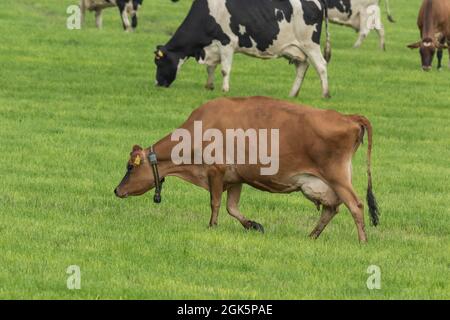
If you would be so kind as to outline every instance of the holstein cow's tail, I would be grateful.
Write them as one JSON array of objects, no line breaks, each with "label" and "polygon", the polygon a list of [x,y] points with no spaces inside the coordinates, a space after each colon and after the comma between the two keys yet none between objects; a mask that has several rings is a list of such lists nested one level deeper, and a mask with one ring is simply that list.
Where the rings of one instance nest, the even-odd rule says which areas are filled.
[{"label": "holstein cow's tail", "polygon": [[356,115],[351,118],[358,123],[362,128],[361,137],[361,141],[364,135],[364,131],[367,131],[368,140],[367,161],[368,186],[367,189],[367,203],[369,208],[369,212],[372,224],[376,227],[379,223],[379,211],[376,199],[373,193],[372,186],[371,162],[372,142],[372,126],[369,120],[363,116]]},{"label": "holstein cow's tail", "polygon": [[389,3],[389,0],[383,0],[385,1],[385,5],[387,13],[387,17],[388,19],[391,23],[395,23],[395,21],[391,14]]},{"label": "holstein cow's tail", "polygon": [[331,45],[329,29],[328,7],[326,0],[320,0],[323,6],[324,16],[325,25],[326,37],[326,42],[324,50],[324,57],[328,64],[330,62],[331,58]]}]

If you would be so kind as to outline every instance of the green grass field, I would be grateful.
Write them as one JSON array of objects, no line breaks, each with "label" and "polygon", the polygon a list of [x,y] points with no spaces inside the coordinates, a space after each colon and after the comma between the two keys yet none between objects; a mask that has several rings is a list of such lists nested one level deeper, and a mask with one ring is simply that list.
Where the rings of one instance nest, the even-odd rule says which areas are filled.
[{"label": "green grass field", "polygon": [[[411,299],[450,299],[450,125],[450,70],[421,72],[418,52],[407,49],[406,44],[419,40],[415,22],[420,0],[402,0],[390,1],[397,24],[389,24],[383,12],[387,36],[387,53],[379,51],[377,35],[372,32],[360,50],[351,49],[357,35],[351,29],[331,25],[333,56],[329,69],[331,100],[322,100],[319,79],[311,68],[297,102],[347,113],[359,113],[368,117],[374,126],[373,174],[375,192],[382,210],[381,223],[377,228],[367,226],[369,244],[359,245],[353,219],[344,206],[317,241],[307,237],[320,217],[314,206],[299,194],[275,195],[244,187],[240,208],[244,214],[264,225],[266,233],[247,232],[222,208],[217,229],[207,229],[210,214],[208,193],[176,178],[166,179],[161,206],[153,204],[152,194],[124,200],[117,199],[112,192],[125,172],[125,165],[133,143],[148,146],[179,126],[196,107],[209,100],[223,95],[220,90],[209,92],[203,89],[207,72],[194,61],[189,61],[182,69],[173,87],[167,90],[154,87],[153,51],[156,45],[165,43],[185,16],[192,1],[146,0],[140,14],[140,25],[136,33],[124,34],[116,9],[105,10],[103,31],[95,29],[93,13],[88,16],[88,26],[82,30],[66,30],[66,8],[76,0],[17,0],[0,2],[0,141],[2,154],[0,164],[0,298],[138,299],[299,299],[312,298]],[[283,59],[264,61],[237,54],[233,67],[230,96],[263,95],[286,99],[294,78],[294,68]],[[366,197],[365,144],[354,157],[354,184],[361,198]],[[78,265],[81,269],[81,290],[67,290],[68,265]],[[370,264],[381,267],[381,290],[369,290],[366,284]]]}]

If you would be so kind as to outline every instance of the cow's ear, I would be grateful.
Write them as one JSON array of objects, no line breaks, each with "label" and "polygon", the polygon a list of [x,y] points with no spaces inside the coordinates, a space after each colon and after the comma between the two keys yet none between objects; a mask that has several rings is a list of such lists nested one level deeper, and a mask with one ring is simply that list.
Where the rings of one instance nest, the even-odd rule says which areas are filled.
[{"label": "cow's ear", "polygon": [[411,49],[416,49],[420,47],[421,46],[421,42],[420,41],[412,44],[409,44],[407,47]]},{"label": "cow's ear", "polygon": [[134,145],[132,151],[133,152],[138,151],[142,151],[143,150],[142,147],[141,147],[138,145]]},{"label": "cow's ear", "polygon": [[155,52],[154,52],[156,59],[160,59],[164,57],[165,57],[165,52],[164,54],[163,46],[159,45],[156,48]]}]

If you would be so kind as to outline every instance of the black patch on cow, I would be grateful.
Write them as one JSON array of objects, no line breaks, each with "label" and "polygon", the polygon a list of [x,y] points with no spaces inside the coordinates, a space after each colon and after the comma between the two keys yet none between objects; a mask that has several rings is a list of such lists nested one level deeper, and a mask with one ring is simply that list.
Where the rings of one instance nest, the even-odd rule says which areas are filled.
[{"label": "black patch on cow", "polygon": [[293,8],[289,0],[226,0],[225,5],[231,16],[230,23],[230,27],[232,31],[239,38],[239,47],[252,48],[252,39],[256,44],[257,49],[264,52],[277,38],[280,31],[279,23],[284,20],[291,22],[293,12]]},{"label": "black patch on cow", "polygon": [[219,40],[223,46],[230,43],[230,39],[223,31],[221,27],[210,14],[207,0],[195,0],[192,5],[190,10],[187,16],[181,25],[177,30],[174,35],[166,45],[165,49],[172,52],[176,52],[181,54],[181,58],[190,57],[196,57],[194,58],[204,57],[204,51],[203,49],[211,44],[213,40]]},{"label": "black patch on cow", "polygon": [[326,0],[329,9],[336,9],[340,12],[342,13],[346,13],[348,16],[348,18],[350,18],[352,14],[351,1],[349,0]]},{"label": "black patch on cow", "polygon": [[322,29],[322,25],[324,14],[324,8],[319,8],[314,1],[302,0],[303,16],[305,23],[312,26],[316,25],[316,29],[313,33],[312,37],[312,41],[316,43],[316,44],[320,44],[321,33]]}]

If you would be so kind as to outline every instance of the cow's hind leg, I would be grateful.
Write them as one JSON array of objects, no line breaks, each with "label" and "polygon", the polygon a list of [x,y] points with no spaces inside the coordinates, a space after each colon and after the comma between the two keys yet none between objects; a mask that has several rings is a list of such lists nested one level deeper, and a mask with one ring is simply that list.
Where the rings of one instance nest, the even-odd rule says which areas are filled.
[{"label": "cow's hind leg", "polygon": [[247,229],[251,229],[259,231],[263,233],[264,229],[262,225],[254,221],[251,221],[244,217],[239,210],[239,204],[240,196],[242,188],[242,184],[237,184],[239,185],[234,185],[228,189],[227,196],[227,210],[229,214],[235,218]]},{"label": "cow's hind leg", "polygon": [[386,51],[385,38],[385,32],[383,24],[382,25],[380,21],[380,28],[376,28],[376,32],[378,33],[380,44],[380,48],[384,51]]},{"label": "cow's hind leg", "polygon": [[308,47],[302,48],[309,60],[315,68],[321,80],[322,86],[322,93],[324,98],[330,98],[329,88],[328,84],[327,63],[322,54],[320,49],[320,45],[314,44]]},{"label": "cow's hind leg", "polygon": [[336,184],[332,187],[341,200],[346,206],[352,215],[357,228],[359,241],[362,242],[367,242],[367,238],[365,230],[364,215],[364,206],[363,204],[356,194],[351,184]]},{"label": "cow's hind leg", "polygon": [[95,14],[96,21],[96,25],[98,29],[101,29],[103,24],[102,13],[102,9],[98,8],[97,7]]},{"label": "cow's hind leg", "polygon": [[294,63],[296,67],[296,78],[290,93],[290,97],[297,97],[301,88],[303,81],[309,66],[308,62],[295,61]]},{"label": "cow's hind leg", "polygon": [[337,213],[337,207],[333,206],[325,206],[325,204],[322,208],[322,214],[319,221],[317,225],[311,233],[310,236],[311,238],[316,239],[318,238],[324,229]]},{"label": "cow's hind leg", "polygon": [[359,48],[364,40],[368,35],[370,31],[368,27],[368,14],[364,11],[367,11],[363,9],[360,13],[360,20],[359,33],[358,38],[353,47],[355,48]]},{"label": "cow's hind leg", "polygon": [[214,90],[214,80],[215,72],[217,65],[208,65],[207,68],[208,78],[206,84],[205,83],[205,88],[209,90]]}]

